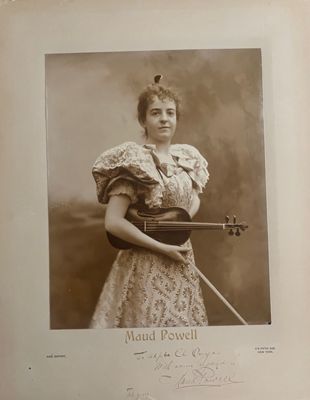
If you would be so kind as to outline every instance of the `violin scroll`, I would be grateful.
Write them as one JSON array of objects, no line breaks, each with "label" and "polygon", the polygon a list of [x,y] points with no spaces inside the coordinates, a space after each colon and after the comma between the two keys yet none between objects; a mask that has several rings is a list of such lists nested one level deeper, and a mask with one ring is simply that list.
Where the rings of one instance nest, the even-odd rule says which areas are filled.
[{"label": "violin scroll", "polygon": [[226,215],[225,218],[225,220],[224,229],[228,229],[229,230],[228,234],[232,236],[234,235],[239,237],[241,234],[240,230],[241,231],[245,231],[248,227],[248,223],[244,222],[237,223],[237,219],[235,215],[233,215],[233,223],[230,223],[230,217]]}]

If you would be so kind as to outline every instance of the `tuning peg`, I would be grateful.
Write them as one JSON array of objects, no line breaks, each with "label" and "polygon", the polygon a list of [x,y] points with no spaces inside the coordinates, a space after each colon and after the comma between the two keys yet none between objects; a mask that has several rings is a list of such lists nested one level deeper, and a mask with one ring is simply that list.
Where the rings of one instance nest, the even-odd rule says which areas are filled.
[{"label": "tuning peg", "polygon": [[236,236],[240,236],[240,233],[239,226],[236,230],[235,234]]},{"label": "tuning peg", "polygon": [[226,215],[225,218],[225,222],[228,223],[229,223],[229,216]]},{"label": "tuning peg", "polygon": [[234,235],[233,229],[230,229],[229,231],[229,235]]},{"label": "tuning peg", "polygon": [[236,224],[236,215],[233,215],[233,223]]}]

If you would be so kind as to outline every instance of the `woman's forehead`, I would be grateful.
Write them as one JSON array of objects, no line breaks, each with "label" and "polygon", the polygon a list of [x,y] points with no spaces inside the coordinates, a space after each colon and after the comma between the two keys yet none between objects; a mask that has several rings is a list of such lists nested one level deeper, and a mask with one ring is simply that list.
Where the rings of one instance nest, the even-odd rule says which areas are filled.
[{"label": "woman's forehead", "polygon": [[172,109],[176,109],[176,106],[175,101],[167,97],[161,99],[157,97],[159,96],[154,96],[150,102],[149,103],[148,108],[150,109],[157,108]]}]

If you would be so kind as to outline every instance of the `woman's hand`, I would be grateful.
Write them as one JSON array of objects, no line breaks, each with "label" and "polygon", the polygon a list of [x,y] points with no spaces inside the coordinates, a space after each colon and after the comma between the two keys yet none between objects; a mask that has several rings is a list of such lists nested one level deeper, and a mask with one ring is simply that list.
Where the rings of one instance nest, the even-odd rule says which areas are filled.
[{"label": "woman's hand", "polygon": [[185,253],[192,249],[188,247],[183,247],[174,245],[162,244],[162,245],[159,250],[161,253],[171,258],[176,261],[186,264],[188,264],[188,262],[184,256],[180,253]]}]

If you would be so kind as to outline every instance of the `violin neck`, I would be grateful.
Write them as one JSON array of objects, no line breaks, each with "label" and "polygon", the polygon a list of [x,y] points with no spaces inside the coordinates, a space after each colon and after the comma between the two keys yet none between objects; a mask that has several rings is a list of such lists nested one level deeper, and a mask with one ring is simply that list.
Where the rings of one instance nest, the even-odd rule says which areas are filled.
[{"label": "violin neck", "polygon": [[167,231],[171,230],[175,231],[182,230],[220,230],[231,229],[233,224],[217,223],[201,223],[197,222],[167,221],[145,221],[144,223],[140,222],[133,223],[138,227],[144,231],[160,231],[162,230]]}]

